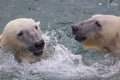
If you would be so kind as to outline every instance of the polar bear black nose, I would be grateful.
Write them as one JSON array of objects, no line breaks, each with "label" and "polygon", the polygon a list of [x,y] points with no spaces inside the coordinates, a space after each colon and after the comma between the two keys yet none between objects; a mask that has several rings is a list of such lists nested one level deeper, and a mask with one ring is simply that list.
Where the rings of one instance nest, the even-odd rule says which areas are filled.
[{"label": "polar bear black nose", "polygon": [[39,48],[43,49],[45,44],[44,40],[39,40],[41,41],[35,42],[34,46],[35,48]]},{"label": "polar bear black nose", "polygon": [[78,27],[74,25],[70,26],[72,27],[72,30],[73,34],[78,31]]}]

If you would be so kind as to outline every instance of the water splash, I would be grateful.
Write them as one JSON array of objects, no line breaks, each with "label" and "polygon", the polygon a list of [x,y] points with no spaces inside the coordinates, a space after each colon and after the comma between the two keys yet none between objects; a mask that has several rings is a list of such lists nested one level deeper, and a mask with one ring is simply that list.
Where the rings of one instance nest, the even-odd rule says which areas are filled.
[{"label": "water splash", "polygon": [[92,78],[102,78],[109,77],[119,72],[120,64],[120,62],[116,60],[114,64],[111,64],[114,58],[109,56],[105,57],[105,58],[95,62],[92,62],[89,66],[84,64],[83,61],[84,56],[83,58],[81,55],[75,55],[67,48],[63,45],[58,43],[57,40],[57,39],[52,33],[52,36],[48,36],[49,33],[47,33],[43,35],[44,38],[47,42],[49,45],[53,40],[54,44],[52,42],[52,46],[49,46],[53,53],[52,52],[52,56],[46,59],[42,59],[42,61],[31,64],[27,63],[29,62],[24,62],[19,64],[15,61],[14,56],[15,55],[11,54],[13,52],[8,52],[1,49],[0,52],[1,53],[0,56],[0,79],[13,80],[27,80],[25,79],[32,80],[68,80],[77,80],[82,79],[89,78],[92,80]]},{"label": "water splash", "polygon": [[[82,59],[81,55],[74,55],[66,48],[62,45],[60,44],[55,45],[57,46],[53,46],[55,47],[55,51],[53,57],[46,60],[44,60],[40,62],[31,65],[34,66],[38,66],[36,67],[32,67],[32,70],[35,70],[32,72],[39,72],[37,71],[47,72],[45,71],[52,73],[50,72],[61,75],[63,76],[61,77],[65,76],[63,77],[78,76],[83,77],[91,75],[95,75],[95,72],[93,68],[85,66],[84,64],[83,66]],[[93,74],[90,73],[92,72]],[[58,76],[57,74],[56,76]]]}]

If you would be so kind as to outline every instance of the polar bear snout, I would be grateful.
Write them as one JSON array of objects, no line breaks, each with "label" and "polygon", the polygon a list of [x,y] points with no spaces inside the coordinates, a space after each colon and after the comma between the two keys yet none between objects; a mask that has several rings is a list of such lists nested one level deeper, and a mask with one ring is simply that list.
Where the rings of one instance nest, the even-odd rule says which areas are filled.
[{"label": "polar bear snout", "polygon": [[82,30],[79,26],[78,24],[75,24],[71,26],[72,28],[72,34],[74,35],[74,39],[80,42],[86,40],[86,36],[83,34],[81,30]]},{"label": "polar bear snout", "polygon": [[75,34],[79,29],[76,25],[72,25],[71,27],[72,29],[72,33]]},{"label": "polar bear snout", "polygon": [[33,43],[34,44],[28,47],[28,51],[32,52],[35,56],[41,56],[43,53],[43,51],[45,43],[43,39],[39,40],[41,41],[37,41]]},{"label": "polar bear snout", "polygon": [[37,48],[43,49],[45,44],[44,40],[43,39],[34,43],[34,47]]},{"label": "polar bear snout", "polygon": [[79,22],[71,26],[72,28],[72,32],[74,36],[75,40],[80,41],[78,42],[84,41],[91,35],[89,34],[99,31],[101,28],[101,26],[98,20],[94,20],[90,19],[92,20],[87,20]]}]

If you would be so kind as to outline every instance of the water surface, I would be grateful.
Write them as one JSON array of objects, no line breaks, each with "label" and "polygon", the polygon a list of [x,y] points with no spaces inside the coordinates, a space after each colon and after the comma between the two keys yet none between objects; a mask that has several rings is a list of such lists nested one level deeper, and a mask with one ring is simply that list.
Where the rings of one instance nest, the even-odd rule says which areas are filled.
[{"label": "water surface", "polygon": [[3,29],[7,22],[13,19],[23,17],[32,18],[36,20],[37,21],[41,21],[41,28],[43,32],[43,36],[46,41],[47,41],[47,53],[52,54],[50,57],[45,60],[44,59],[41,61],[36,63],[30,64],[26,62],[19,64],[14,60],[14,57],[12,53],[2,49],[0,49],[0,80],[120,80],[120,69],[119,71],[120,65],[120,61],[115,59],[113,56],[105,54],[95,51],[85,51],[82,46],[78,42],[74,40],[72,35],[70,25],[71,25],[81,20],[87,19],[88,18],[92,15],[97,14],[111,14],[119,16],[120,14],[120,1],[118,0],[0,0],[0,31],[1,33]]}]

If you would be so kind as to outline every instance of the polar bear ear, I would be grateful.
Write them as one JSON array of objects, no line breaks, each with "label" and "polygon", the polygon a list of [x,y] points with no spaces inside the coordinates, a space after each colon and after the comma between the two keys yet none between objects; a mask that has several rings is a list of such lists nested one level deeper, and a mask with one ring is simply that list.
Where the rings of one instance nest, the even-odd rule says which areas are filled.
[{"label": "polar bear ear", "polygon": [[2,38],[2,33],[0,36],[0,43]]},{"label": "polar bear ear", "polygon": [[117,43],[115,44],[120,45],[120,33],[117,33],[114,39],[113,38],[113,43]]},{"label": "polar bear ear", "polygon": [[39,20],[36,24],[39,26],[40,25],[40,21]]},{"label": "polar bear ear", "polygon": [[120,40],[120,33],[118,33],[117,36]]}]

